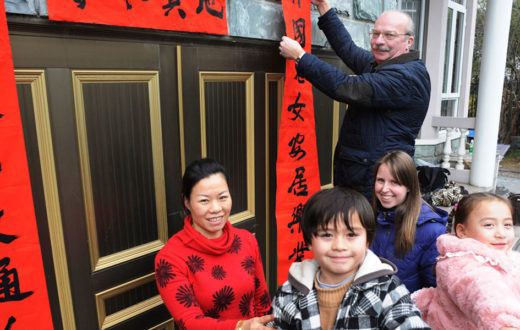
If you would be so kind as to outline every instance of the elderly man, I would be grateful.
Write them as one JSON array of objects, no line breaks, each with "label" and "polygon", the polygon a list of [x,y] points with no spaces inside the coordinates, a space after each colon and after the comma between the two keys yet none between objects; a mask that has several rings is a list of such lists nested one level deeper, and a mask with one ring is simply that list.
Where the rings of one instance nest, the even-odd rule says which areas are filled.
[{"label": "elderly man", "polygon": [[334,184],[353,188],[361,192],[370,200],[373,192],[373,167],[375,162],[386,153],[393,150],[402,150],[413,156],[415,148],[415,139],[423,123],[428,107],[431,89],[429,75],[417,51],[409,51],[414,41],[413,33],[414,27],[413,22],[408,14],[396,10],[384,12],[377,20],[371,33],[371,52],[356,46],[348,32],[327,0],[311,0],[312,4],[316,5],[320,14],[318,25],[325,34],[334,51],[356,75],[349,75],[305,52],[298,42],[284,36],[279,47],[281,56],[295,60],[298,74],[310,82],[324,93],[334,99],[349,104],[342,126],[334,157]]}]

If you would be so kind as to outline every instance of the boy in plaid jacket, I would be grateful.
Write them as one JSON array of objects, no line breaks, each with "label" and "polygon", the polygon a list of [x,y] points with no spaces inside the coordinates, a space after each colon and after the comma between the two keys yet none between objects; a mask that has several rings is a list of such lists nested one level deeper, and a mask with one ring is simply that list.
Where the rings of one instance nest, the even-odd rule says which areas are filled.
[{"label": "boy in plaid jacket", "polygon": [[412,302],[408,291],[395,274],[398,269],[388,261],[379,258],[368,249],[375,234],[376,222],[371,208],[368,202],[359,192],[339,187],[319,191],[309,199],[305,207],[302,222],[302,229],[305,242],[314,254],[314,259],[292,264],[289,272],[288,281],[281,286],[273,300],[274,325],[280,329],[430,329],[422,319],[420,312]]}]

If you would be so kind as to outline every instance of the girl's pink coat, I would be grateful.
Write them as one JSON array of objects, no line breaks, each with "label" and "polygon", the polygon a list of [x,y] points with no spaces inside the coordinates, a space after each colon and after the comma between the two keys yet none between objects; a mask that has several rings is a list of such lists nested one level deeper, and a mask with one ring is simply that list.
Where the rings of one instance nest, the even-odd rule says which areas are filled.
[{"label": "girl's pink coat", "polygon": [[437,245],[440,256],[436,267],[437,279],[437,288],[422,289],[414,293],[412,297],[422,313],[424,320],[434,329],[499,329],[504,326],[520,328],[520,254],[513,251],[506,253],[491,249],[487,245],[470,238],[460,239],[450,233],[438,237]]}]

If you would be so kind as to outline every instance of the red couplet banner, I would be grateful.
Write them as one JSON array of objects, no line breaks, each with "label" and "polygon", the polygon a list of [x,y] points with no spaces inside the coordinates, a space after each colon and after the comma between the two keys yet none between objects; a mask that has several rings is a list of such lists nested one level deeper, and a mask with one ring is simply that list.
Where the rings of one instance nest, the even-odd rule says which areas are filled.
[{"label": "red couplet banner", "polygon": [[53,20],[123,26],[169,30],[218,34],[228,34],[226,12],[226,0],[47,0],[49,19]]},{"label": "red couplet banner", "polygon": [[[312,254],[304,243],[301,228],[301,222],[303,207],[309,197],[320,189],[320,182],[316,143],[312,85],[307,81],[297,75],[294,60],[286,60],[286,67],[283,104],[279,134],[277,162],[277,184],[276,207],[278,258],[278,285],[283,284],[287,279],[289,268],[292,262],[300,261],[306,258],[312,258]],[[282,4],[287,36],[299,42],[306,52],[310,53],[311,49],[312,35],[310,13],[310,0],[282,0]]]},{"label": "red couplet banner", "polygon": [[0,86],[2,105],[0,109],[0,329],[53,329],[47,290],[31,190],[21,119],[18,104],[13,65],[5,12],[4,1],[0,1]]}]

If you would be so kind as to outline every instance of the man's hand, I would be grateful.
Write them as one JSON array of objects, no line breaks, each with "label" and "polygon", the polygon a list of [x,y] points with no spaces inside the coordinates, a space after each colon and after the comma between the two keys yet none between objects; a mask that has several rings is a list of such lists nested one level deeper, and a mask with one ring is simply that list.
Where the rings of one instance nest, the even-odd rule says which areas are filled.
[{"label": "man's hand", "polygon": [[286,36],[283,36],[279,48],[281,57],[282,56],[287,59],[296,60],[304,51],[300,44],[296,41]]},{"label": "man's hand", "polygon": [[311,3],[317,7],[320,14],[321,15],[325,14],[331,7],[328,1],[329,0],[311,0]]}]

